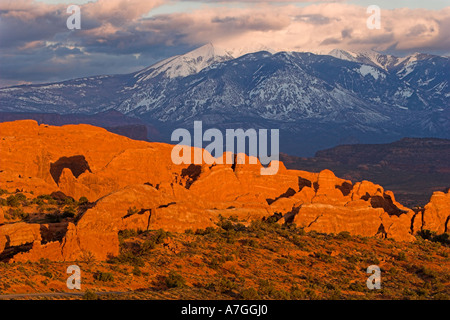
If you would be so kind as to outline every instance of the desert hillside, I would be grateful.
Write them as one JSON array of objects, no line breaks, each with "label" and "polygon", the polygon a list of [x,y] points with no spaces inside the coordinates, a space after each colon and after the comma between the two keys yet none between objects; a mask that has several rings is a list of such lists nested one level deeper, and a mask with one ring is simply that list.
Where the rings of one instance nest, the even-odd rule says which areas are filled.
[{"label": "desert hillside", "polygon": [[[260,164],[232,164],[174,165],[171,160],[172,145],[132,140],[89,125],[68,125],[60,127],[43,125],[31,120],[0,123],[0,173],[1,195],[0,226],[0,260],[13,266],[48,265],[57,273],[64,262],[96,263],[107,272],[117,272],[117,267],[110,269],[103,262],[128,264],[137,269],[151,267],[154,272],[142,271],[153,276],[143,281],[148,288],[150,278],[158,283],[156,276],[165,272],[155,267],[160,263],[169,265],[183,273],[187,272],[178,255],[194,250],[196,255],[206,255],[218,261],[209,261],[215,271],[227,261],[242,260],[234,268],[245,266],[273,270],[275,261],[289,270],[303,270],[319,261],[330,263],[353,256],[352,252],[363,248],[368,255],[371,245],[382,247],[367,259],[380,262],[397,257],[401,248],[409,248],[413,256],[424,256],[424,245],[416,245],[418,236],[445,245],[434,250],[429,258],[444,282],[448,281],[448,238],[450,210],[450,193],[435,192],[425,207],[415,211],[398,203],[393,193],[369,181],[356,182],[338,178],[329,170],[314,172],[286,169],[281,162],[277,175],[260,176]],[[200,268],[205,259],[199,257],[199,261],[191,261],[189,274],[197,274],[197,278],[209,276]],[[232,297],[260,297],[256,292],[240,292],[234,287],[223,292],[234,292]],[[232,282],[209,284],[213,286],[239,286],[240,278]],[[26,267],[20,270],[2,265],[5,270],[28,273]],[[333,298],[332,289],[320,292],[323,297]],[[199,293],[193,289],[195,279],[190,279],[192,298]],[[304,298],[314,294],[302,292],[295,293]],[[208,297],[220,298],[223,290],[217,292]],[[144,283],[140,279],[132,287],[137,288]],[[99,276],[88,266],[94,280]],[[421,273],[420,268],[404,272]],[[167,262],[154,262],[155,256]],[[4,283],[7,293],[12,284]],[[209,285],[198,280],[202,288]],[[294,290],[283,285],[281,290]],[[359,294],[351,291],[350,298]],[[397,293],[390,297],[403,297]],[[442,288],[432,294],[438,294]]]}]

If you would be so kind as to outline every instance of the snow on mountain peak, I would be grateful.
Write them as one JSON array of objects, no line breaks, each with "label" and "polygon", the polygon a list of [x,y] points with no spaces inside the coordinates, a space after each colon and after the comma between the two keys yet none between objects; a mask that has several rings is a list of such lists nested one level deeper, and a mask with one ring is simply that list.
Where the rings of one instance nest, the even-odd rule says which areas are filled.
[{"label": "snow on mountain peak", "polygon": [[164,74],[167,78],[185,77],[197,73],[215,63],[226,61],[235,58],[222,48],[216,47],[210,43],[193,50],[185,54],[172,57],[159,62],[135,74],[135,76],[140,78],[138,82],[147,80],[156,76],[159,74]]}]

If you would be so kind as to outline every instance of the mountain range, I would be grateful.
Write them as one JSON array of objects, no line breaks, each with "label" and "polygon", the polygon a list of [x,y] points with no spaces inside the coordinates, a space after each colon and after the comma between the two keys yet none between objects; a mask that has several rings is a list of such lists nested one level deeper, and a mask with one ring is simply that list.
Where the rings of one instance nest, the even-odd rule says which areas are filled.
[{"label": "mountain range", "polygon": [[209,44],[185,54],[169,58],[140,71],[129,74],[94,76],[47,84],[24,85],[0,89],[0,112],[54,113],[63,115],[74,114],[92,115],[113,110],[141,121],[151,128],[148,139],[169,142],[171,132],[177,128],[192,128],[194,120],[202,120],[204,127],[227,128],[257,128],[280,129],[280,151],[295,155],[310,156],[319,150],[346,143],[380,143],[389,142],[405,137],[425,137],[450,138],[450,58],[418,53],[401,58],[370,51],[357,53],[341,50],[333,50],[327,56],[305,52],[276,52],[268,50],[247,53],[248,50],[225,50]]}]

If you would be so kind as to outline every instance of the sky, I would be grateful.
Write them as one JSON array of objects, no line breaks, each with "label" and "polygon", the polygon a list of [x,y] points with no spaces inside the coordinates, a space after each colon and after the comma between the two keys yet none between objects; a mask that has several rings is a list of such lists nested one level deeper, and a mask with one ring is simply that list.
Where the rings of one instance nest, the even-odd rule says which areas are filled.
[{"label": "sky", "polygon": [[[33,83],[44,83],[102,74],[113,74],[134,72],[171,56],[184,53],[208,43],[224,48],[258,47],[263,46],[276,50],[297,51],[308,51],[325,54],[336,48],[353,51],[374,50],[401,56],[415,52],[450,55],[450,0],[364,0],[266,1],[250,0],[232,1],[206,0],[200,1],[180,0],[0,0],[0,87]],[[69,30],[65,24],[70,15],[66,8],[72,4],[80,5],[81,29]],[[366,23],[371,13],[366,10],[371,4],[380,7],[380,29],[369,29]]]}]

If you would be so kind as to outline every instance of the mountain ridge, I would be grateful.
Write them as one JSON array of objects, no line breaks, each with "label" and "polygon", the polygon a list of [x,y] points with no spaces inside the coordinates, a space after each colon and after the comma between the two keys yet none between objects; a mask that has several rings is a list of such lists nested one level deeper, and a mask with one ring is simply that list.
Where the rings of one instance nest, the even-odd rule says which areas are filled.
[{"label": "mountain ridge", "polygon": [[[356,140],[362,143],[387,142],[406,136],[429,136],[441,138],[450,138],[450,59],[431,55],[414,55],[396,60],[389,68],[385,69],[372,62],[351,61],[327,55],[316,55],[311,53],[285,52],[272,53],[265,51],[244,54],[236,58],[225,50],[219,49],[210,44],[185,54],[167,59],[143,70],[131,74],[90,77],[49,84],[14,87],[0,89],[0,112],[15,112],[82,113],[93,114],[112,109],[139,119],[165,133],[161,141],[170,142],[170,132],[179,127],[192,128],[193,120],[203,120],[205,127],[232,128],[279,128],[281,132],[282,148],[286,152],[297,154],[312,154],[316,151],[347,141]],[[384,55],[386,61],[394,59]],[[372,56],[380,58],[380,53]]]}]

